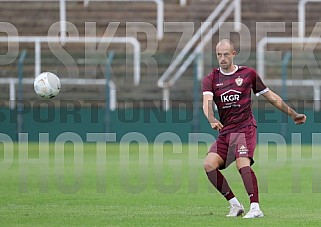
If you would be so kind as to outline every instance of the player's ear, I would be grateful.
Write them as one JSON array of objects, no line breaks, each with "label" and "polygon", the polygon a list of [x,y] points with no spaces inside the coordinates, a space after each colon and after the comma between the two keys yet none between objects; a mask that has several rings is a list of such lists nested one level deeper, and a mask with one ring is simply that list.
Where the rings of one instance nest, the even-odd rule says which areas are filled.
[{"label": "player's ear", "polygon": [[234,50],[232,53],[234,56],[237,55],[237,52]]}]

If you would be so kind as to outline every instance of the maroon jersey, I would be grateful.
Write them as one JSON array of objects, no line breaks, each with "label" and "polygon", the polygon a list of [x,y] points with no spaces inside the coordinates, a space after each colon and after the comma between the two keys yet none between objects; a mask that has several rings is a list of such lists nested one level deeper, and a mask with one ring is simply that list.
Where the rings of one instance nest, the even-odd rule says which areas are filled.
[{"label": "maroon jersey", "polygon": [[220,68],[215,68],[211,73],[204,77],[203,82],[203,94],[209,94],[213,95],[213,99],[218,109],[220,120],[224,127],[220,132],[222,134],[237,132],[239,129],[249,125],[256,125],[256,122],[252,113],[251,106],[251,89],[258,96],[268,91],[269,90],[264,84],[254,69],[242,66],[236,66],[236,70],[234,72],[226,74],[221,72]]}]

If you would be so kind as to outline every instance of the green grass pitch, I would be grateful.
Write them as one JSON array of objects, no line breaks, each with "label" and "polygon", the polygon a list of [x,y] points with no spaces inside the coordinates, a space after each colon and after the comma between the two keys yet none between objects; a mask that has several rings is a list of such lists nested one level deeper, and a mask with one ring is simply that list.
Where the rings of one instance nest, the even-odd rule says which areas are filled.
[{"label": "green grass pitch", "polygon": [[[15,144],[11,147],[0,144],[0,226],[7,226],[199,226],[321,226],[321,174],[320,167],[321,147],[290,145],[286,147],[271,146],[267,149],[261,146],[257,148],[254,169],[259,180],[261,207],[266,217],[260,219],[247,220],[240,218],[226,218],[228,204],[209,184],[202,168],[202,161],[207,151],[207,145],[169,145],[151,144],[147,145],[129,144],[79,144],[75,145],[67,143],[61,145],[43,144],[38,148],[39,144]],[[229,179],[232,189],[248,212],[249,202],[239,175],[234,163],[222,173]]]}]

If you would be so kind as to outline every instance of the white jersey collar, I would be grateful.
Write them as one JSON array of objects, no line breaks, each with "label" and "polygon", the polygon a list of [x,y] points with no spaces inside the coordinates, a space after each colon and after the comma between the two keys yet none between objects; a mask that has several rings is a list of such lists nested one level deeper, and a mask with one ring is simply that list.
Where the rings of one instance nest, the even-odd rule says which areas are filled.
[{"label": "white jersey collar", "polygon": [[235,73],[238,69],[239,67],[237,65],[233,65],[235,66],[235,70],[231,72],[227,73],[223,72],[223,71],[220,66],[220,69],[219,67],[220,72],[224,75],[231,75]]}]

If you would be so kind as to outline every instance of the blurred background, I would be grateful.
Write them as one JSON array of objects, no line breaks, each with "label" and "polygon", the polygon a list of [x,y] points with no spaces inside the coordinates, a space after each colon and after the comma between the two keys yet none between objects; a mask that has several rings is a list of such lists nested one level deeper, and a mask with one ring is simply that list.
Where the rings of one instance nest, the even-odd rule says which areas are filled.
[{"label": "blurred background", "polygon": [[[216,135],[210,128],[202,112],[201,79],[214,68],[218,66],[213,49],[220,38],[230,38],[235,44],[236,49],[239,53],[235,60],[235,64],[248,66],[256,69],[266,84],[283,98],[291,106],[308,116],[307,124],[298,127],[289,119],[260,98],[253,97],[253,106],[260,132],[277,133],[283,136],[288,142],[292,142],[292,134],[303,132],[301,136],[304,143],[312,143],[312,133],[317,133],[321,121],[320,114],[320,42],[321,28],[318,20],[321,7],[321,1],[307,1],[287,0],[283,1],[243,0],[130,0],[126,1],[90,0],[79,1],[67,0],[47,1],[43,0],[13,1],[0,0],[0,112],[0,132],[8,135],[14,140],[18,140],[19,133],[27,132],[30,140],[38,141],[40,133],[49,133],[52,141],[63,132],[75,132],[85,140],[88,132],[109,132],[116,133],[118,142],[126,133],[133,132],[142,133],[151,143],[161,132],[172,132],[178,135],[182,142],[189,142],[190,133],[209,133]],[[49,71],[58,75],[61,80],[62,88],[58,96],[50,100],[44,100],[37,97],[33,90],[33,78],[43,71]]]}]

